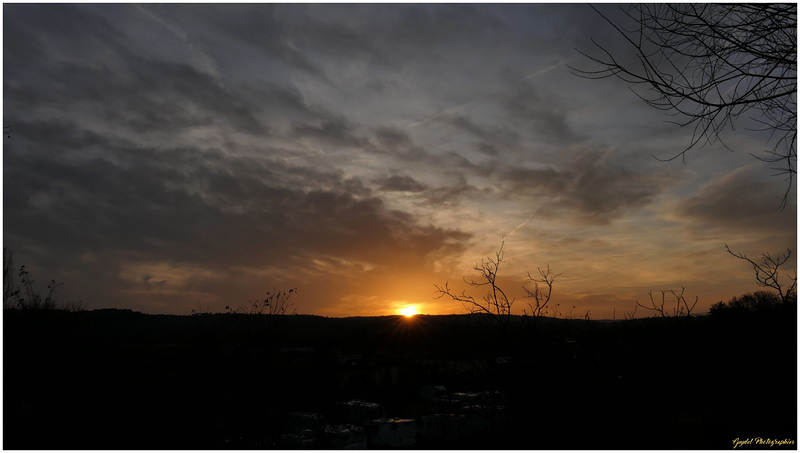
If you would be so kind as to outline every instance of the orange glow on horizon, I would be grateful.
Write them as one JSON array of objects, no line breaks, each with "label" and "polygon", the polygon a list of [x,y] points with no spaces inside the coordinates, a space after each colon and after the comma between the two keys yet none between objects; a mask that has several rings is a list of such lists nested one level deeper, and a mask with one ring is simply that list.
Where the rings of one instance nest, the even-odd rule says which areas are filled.
[{"label": "orange glow on horizon", "polygon": [[400,314],[406,317],[412,317],[416,315],[417,313],[416,307],[412,305],[412,306],[405,307],[400,310]]}]

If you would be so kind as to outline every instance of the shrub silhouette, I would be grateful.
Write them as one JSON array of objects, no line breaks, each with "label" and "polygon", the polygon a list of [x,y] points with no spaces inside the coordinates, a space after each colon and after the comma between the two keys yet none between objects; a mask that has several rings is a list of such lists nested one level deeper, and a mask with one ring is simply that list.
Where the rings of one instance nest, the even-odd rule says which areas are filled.
[{"label": "shrub silhouette", "polygon": [[63,286],[62,282],[51,279],[47,285],[47,293],[43,296],[40,290],[35,288],[33,280],[25,265],[20,266],[18,273],[22,287],[18,287],[14,276],[15,272],[12,253],[4,247],[3,276],[4,295],[3,300],[4,309],[82,311],[86,309],[86,304],[82,302],[66,302],[59,305],[56,301],[55,295],[58,287]]},{"label": "shrub silhouette", "polygon": [[741,314],[763,312],[775,309],[779,307],[784,303],[781,297],[774,293],[766,291],[757,291],[752,293],[746,294],[738,297],[734,297],[726,303],[721,301],[712,305],[709,314],[712,316],[723,316],[731,314]]},{"label": "shrub silhouette", "polygon": [[271,292],[267,291],[265,299],[252,300],[236,309],[226,306],[226,312],[233,314],[266,315],[276,315],[295,314],[296,308],[290,300],[297,292],[297,288],[292,288],[287,291],[275,290]]}]

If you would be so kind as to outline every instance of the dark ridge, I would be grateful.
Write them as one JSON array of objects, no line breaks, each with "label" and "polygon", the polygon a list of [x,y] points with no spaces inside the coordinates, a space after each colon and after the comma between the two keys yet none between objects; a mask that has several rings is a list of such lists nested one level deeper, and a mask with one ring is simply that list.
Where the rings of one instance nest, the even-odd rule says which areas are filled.
[{"label": "dark ridge", "polygon": [[[349,419],[342,414],[342,403],[358,399],[375,403],[385,416],[414,420],[418,429],[412,449],[728,449],[734,439],[797,439],[796,304],[751,312],[727,311],[720,315],[686,318],[640,319],[616,322],[546,319],[536,328],[518,316],[505,332],[494,330],[483,316],[465,315],[326,318],[309,315],[271,316],[215,314],[186,316],[142,314],[128,310],[58,311],[4,310],[4,449],[118,449],[341,448],[333,433]],[[462,422],[457,434],[445,439],[421,428],[438,412]],[[317,424],[299,431],[286,420],[311,420]],[[474,415],[477,408],[491,408],[491,415]],[[371,425],[361,420],[366,437]]]}]

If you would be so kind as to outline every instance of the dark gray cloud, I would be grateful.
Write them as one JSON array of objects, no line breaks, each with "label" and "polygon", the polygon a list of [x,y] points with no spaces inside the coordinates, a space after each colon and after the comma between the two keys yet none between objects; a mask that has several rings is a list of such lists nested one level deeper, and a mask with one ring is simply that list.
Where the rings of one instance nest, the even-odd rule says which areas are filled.
[{"label": "dark gray cloud", "polygon": [[401,160],[410,161],[419,161],[423,159],[428,160],[434,158],[420,146],[414,143],[407,133],[399,129],[388,127],[380,127],[374,133],[375,139],[366,150],[373,153],[388,155]]},{"label": "dark gray cloud", "polygon": [[288,6],[276,4],[276,9],[287,23],[283,30],[287,40],[300,49],[305,49],[316,56],[323,55],[346,59],[366,59],[374,64],[387,65],[392,60],[377,47],[374,35],[364,31],[363,25],[388,8],[372,8],[368,5],[355,5],[346,12],[334,5],[316,4]]},{"label": "dark gray cloud", "polygon": [[[105,22],[72,5],[18,5],[7,9],[9,15],[4,17],[4,88],[6,95],[4,111],[28,110],[46,105],[64,107],[80,99],[102,99],[95,93],[115,82],[109,69],[91,61],[91,56],[101,52],[115,53],[128,51],[117,44],[124,36]],[[113,64],[110,59],[105,65]]]},{"label": "dark gray cloud", "polygon": [[361,148],[367,144],[366,139],[358,136],[353,125],[348,120],[340,116],[330,118],[322,121],[317,124],[312,124],[300,122],[293,122],[291,126],[289,136],[293,138],[314,138],[321,142],[330,144],[337,147],[354,148]]},{"label": "dark gray cloud", "polygon": [[463,199],[478,190],[474,185],[468,183],[466,177],[461,172],[447,175],[458,180],[454,184],[433,186],[422,183],[409,176],[401,175],[384,176],[373,180],[379,190],[387,192],[405,192],[416,195],[415,202],[418,206],[432,207],[439,210],[443,208],[458,206]]},{"label": "dark gray cloud", "polygon": [[546,142],[565,145],[578,141],[582,136],[571,128],[567,120],[566,113],[561,105],[550,95],[544,94],[535,84],[527,84],[518,84],[511,87],[503,94],[503,104],[520,127],[529,129]]},{"label": "dark gray cloud", "polygon": [[762,235],[782,237],[788,242],[794,243],[796,239],[796,200],[791,198],[785,210],[777,209],[783,193],[782,188],[773,181],[766,179],[757,166],[750,165],[706,184],[696,193],[676,203],[672,210],[674,217],[690,221],[691,228],[705,233],[729,231],[732,238],[757,231]]},{"label": "dark gray cloud", "polygon": [[488,143],[483,142],[478,145],[478,150],[483,153],[489,156],[497,156],[499,153],[497,149],[495,147]]},{"label": "dark gray cloud", "polygon": [[379,185],[379,189],[386,191],[417,192],[421,192],[426,190],[427,186],[408,176],[393,175],[375,179],[374,182]]},{"label": "dark gray cloud", "polygon": [[[467,240],[469,234],[418,223],[414,215],[389,208],[357,178],[343,176],[342,171],[313,169],[269,158],[236,156],[215,148],[148,148],[118,137],[91,132],[75,122],[56,120],[23,123],[4,151],[4,242],[39,267],[40,272],[69,277],[72,285],[92,287],[98,294],[140,289],[158,291],[175,282],[145,269],[131,280],[122,278],[132,263],[174,263],[228,275],[234,267],[257,268],[283,266],[287,269],[302,269],[307,261],[327,256],[379,266],[422,266],[429,255]],[[104,261],[102,270],[93,262],[83,265],[74,259],[87,254],[102,254]],[[329,136],[319,137],[329,143],[338,143]],[[187,279],[197,289],[197,276]]]},{"label": "dark gray cloud", "polygon": [[[219,85],[212,77],[185,64],[164,62],[131,57],[132,75],[136,76],[137,96],[130,96],[120,107],[126,112],[144,112],[138,119],[137,128],[142,131],[162,124],[168,126],[173,122],[172,118],[179,118],[175,122],[193,120],[198,123],[192,125],[207,125],[214,122],[218,122],[242,132],[254,134],[263,133],[265,128],[258,119],[254,108],[245,101],[245,96]],[[203,112],[193,114],[187,112]]]},{"label": "dark gray cloud", "polygon": [[515,131],[503,127],[479,125],[471,119],[462,115],[456,115],[446,119],[445,122],[451,125],[460,131],[465,132],[479,140],[478,146],[478,150],[488,155],[497,155],[497,147],[502,148],[505,152],[514,151],[520,147],[520,134]]},{"label": "dark gray cloud", "polygon": [[[13,21],[6,19],[4,23],[3,39],[4,41],[4,51],[3,58],[6,75],[23,72],[33,64],[40,62],[45,52],[45,44],[30,30],[20,26]],[[4,18],[13,17],[12,15],[8,15]]]},{"label": "dark gray cloud", "polygon": [[[83,51],[82,57],[88,58],[98,49],[106,47],[117,47],[119,41],[128,38],[123,32],[93,12],[93,8],[88,8],[75,5],[63,4],[38,5],[32,4],[8,5],[5,11],[9,15],[4,15],[4,48],[7,43],[10,51],[22,61],[26,59],[25,54],[18,50],[23,49],[28,51],[39,50],[27,59],[45,55],[43,42],[63,52],[59,57],[65,60],[75,56]],[[30,30],[36,30],[35,37],[28,43],[31,35]],[[9,38],[9,42],[5,43],[5,38]]]},{"label": "dark gray cloud", "polygon": [[457,206],[470,195],[473,195],[479,191],[474,185],[468,183],[467,179],[463,173],[456,173],[457,182],[454,184],[433,188],[428,193],[427,202],[435,208],[439,209]]},{"label": "dark gray cloud", "polygon": [[98,103],[98,109],[95,113],[103,115],[108,125],[126,128],[136,133],[178,133],[189,128],[216,125],[251,134],[264,134],[268,128],[260,122],[253,107],[240,94],[220,86],[209,76],[185,64],[159,61],[127,55],[125,78],[105,67],[89,67],[68,62],[55,64],[50,68],[45,68],[47,80],[42,82],[5,79],[9,101],[5,108],[9,121],[19,123],[28,113],[29,108],[53,105],[63,108],[93,102]]},{"label": "dark gray cloud", "polygon": [[[240,264],[264,264],[257,250],[275,250],[280,254],[290,253],[293,247],[309,247],[309,251],[346,256],[366,254],[395,245],[393,237],[422,238],[437,231],[417,227],[411,215],[387,209],[378,198],[363,197],[364,186],[335,173],[324,173],[275,161],[231,157],[212,149],[178,149],[164,150],[111,148],[104,157],[77,162],[26,155],[6,159],[9,186],[5,193],[7,229],[49,239],[48,245],[74,247],[126,248],[181,261],[216,263],[231,250],[239,250],[236,258]],[[75,142],[65,138],[75,129],[62,126],[48,136],[50,142],[39,142],[39,146],[75,146]]]},{"label": "dark gray cloud", "polygon": [[660,193],[671,184],[667,179],[640,171],[608,159],[607,153],[583,150],[574,152],[567,165],[562,168],[546,167],[534,169],[504,169],[498,176],[504,183],[504,191],[509,196],[548,200],[541,204],[540,212],[547,215],[561,216],[566,215],[578,223],[595,224],[606,224],[628,213],[648,205]]},{"label": "dark gray cloud", "polygon": [[[292,25],[281,20],[281,8],[277,5],[257,5],[235,4],[217,5],[208,4],[204,5],[148,5],[144,7],[180,26],[182,30],[187,30],[188,37],[203,47],[211,49],[222,47],[215,40],[219,34],[237,43],[229,45],[234,48],[241,48],[241,44],[248,46],[261,57],[278,64],[285,65],[321,79],[326,80],[324,71],[310,60],[292,44],[291,37],[293,33]],[[198,30],[198,24],[214,29],[217,33],[203,33]]]}]

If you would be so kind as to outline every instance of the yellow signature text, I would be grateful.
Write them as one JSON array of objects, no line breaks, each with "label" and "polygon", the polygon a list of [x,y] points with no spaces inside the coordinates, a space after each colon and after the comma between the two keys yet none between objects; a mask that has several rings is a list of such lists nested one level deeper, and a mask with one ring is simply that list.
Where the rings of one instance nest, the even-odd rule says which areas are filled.
[{"label": "yellow signature text", "polygon": [[733,449],[740,448],[740,447],[756,445],[761,446],[770,446],[768,447],[791,445],[795,445],[795,441],[792,439],[776,439],[768,438],[754,437],[745,439],[737,438],[732,440],[733,444]]}]

